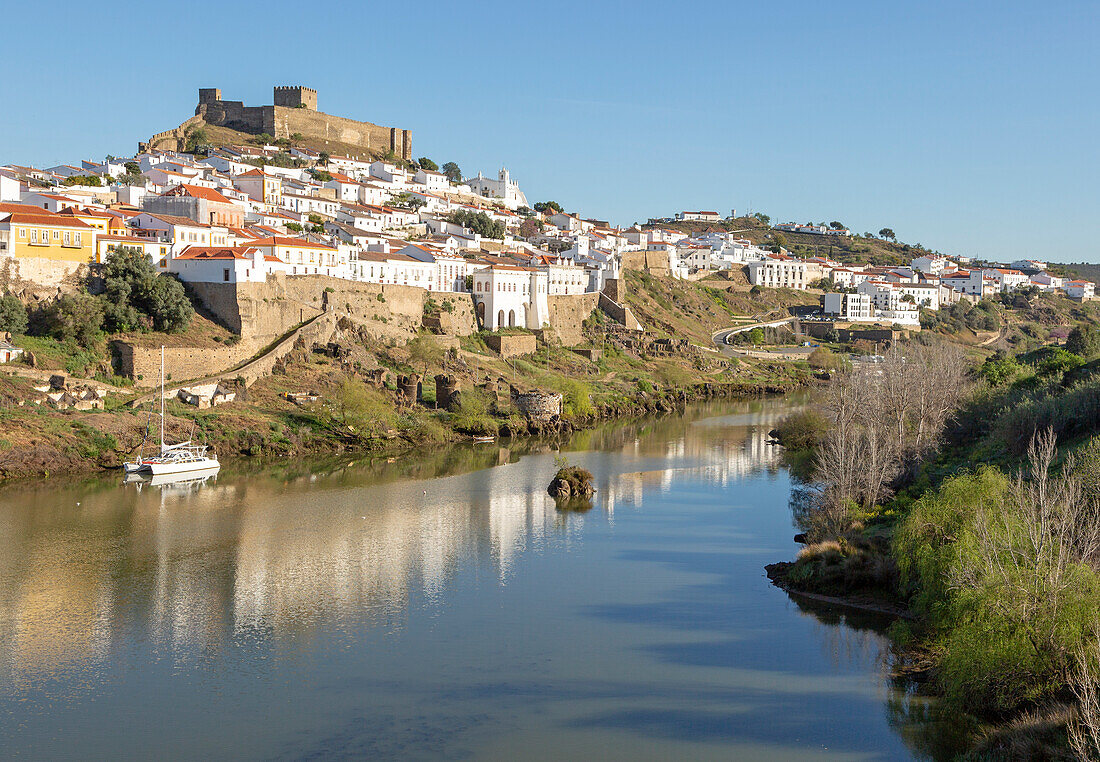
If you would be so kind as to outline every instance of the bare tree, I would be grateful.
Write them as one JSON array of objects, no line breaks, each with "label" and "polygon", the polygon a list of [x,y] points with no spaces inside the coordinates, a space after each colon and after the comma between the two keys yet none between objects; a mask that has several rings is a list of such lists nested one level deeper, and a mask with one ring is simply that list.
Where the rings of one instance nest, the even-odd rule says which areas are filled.
[{"label": "bare tree", "polygon": [[868,510],[891,494],[892,486],[901,474],[915,468],[928,453],[937,446],[945,424],[967,388],[967,364],[963,354],[944,342],[935,346],[909,345],[904,352],[897,344],[889,351],[885,362],[835,376],[827,391],[824,406],[833,423],[817,453],[815,471],[819,484],[819,503],[824,525],[834,526],[842,522],[853,504]]},{"label": "bare tree", "polygon": [[1095,628],[1093,637],[1078,654],[1071,687],[1078,704],[1078,715],[1076,720],[1068,725],[1070,747],[1076,758],[1090,762],[1100,762],[1100,665],[1100,628]]}]

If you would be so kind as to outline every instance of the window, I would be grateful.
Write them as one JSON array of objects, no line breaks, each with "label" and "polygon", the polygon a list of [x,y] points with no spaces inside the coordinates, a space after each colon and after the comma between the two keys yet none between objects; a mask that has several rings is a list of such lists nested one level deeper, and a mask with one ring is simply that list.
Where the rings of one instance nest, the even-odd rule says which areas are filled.
[{"label": "window", "polygon": [[82,232],[74,232],[74,246],[78,247],[82,247]]},{"label": "window", "polygon": [[26,238],[26,229],[24,228],[19,228],[18,230],[18,234],[19,238],[24,239]]},{"label": "window", "polygon": [[37,229],[32,229],[30,236],[30,244],[37,244],[38,240],[38,233]]},{"label": "window", "polygon": [[223,271],[223,281],[228,282],[230,279],[230,269],[228,268],[224,268]]}]

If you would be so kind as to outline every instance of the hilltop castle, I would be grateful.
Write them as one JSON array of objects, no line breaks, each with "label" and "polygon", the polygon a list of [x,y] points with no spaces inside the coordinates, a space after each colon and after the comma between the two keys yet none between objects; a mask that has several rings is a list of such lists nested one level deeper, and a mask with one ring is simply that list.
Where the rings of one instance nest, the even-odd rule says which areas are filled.
[{"label": "hilltop castle", "polygon": [[276,138],[287,138],[296,133],[302,134],[304,140],[320,145],[336,143],[359,147],[368,152],[379,153],[391,150],[397,157],[411,159],[411,131],[329,115],[317,111],[317,90],[301,86],[275,86],[273,93],[273,105],[246,106],[240,101],[223,100],[220,88],[200,88],[195,115],[175,129],[154,135],[149,141],[139,144],[139,150],[161,147],[182,148],[188,128],[204,123],[256,135],[268,134]]}]

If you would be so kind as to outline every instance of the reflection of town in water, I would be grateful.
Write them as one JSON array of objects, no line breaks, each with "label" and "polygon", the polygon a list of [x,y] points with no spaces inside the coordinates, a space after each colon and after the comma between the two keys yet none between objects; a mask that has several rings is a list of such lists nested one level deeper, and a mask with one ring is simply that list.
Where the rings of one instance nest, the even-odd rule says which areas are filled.
[{"label": "reflection of town in water", "polygon": [[16,683],[84,667],[105,656],[121,641],[138,638],[177,656],[221,648],[228,641],[248,639],[288,641],[307,636],[316,628],[399,627],[409,602],[431,606],[445,601],[448,580],[462,569],[486,570],[494,584],[505,584],[524,555],[552,543],[566,547],[580,542],[585,522],[614,522],[616,512],[642,508],[647,490],[670,491],[681,473],[725,485],[760,470],[776,471],[779,457],[766,434],[791,407],[746,403],[704,407],[685,417],[617,425],[578,434],[565,449],[571,460],[593,470],[599,488],[591,512],[562,513],[544,491],[554,471],[554,446],[529,442],[510,449],[496,445],[453,447],[436,453],[369,463],[282,464],[249,474],[228,472],[203,485],[122,487],[113,482],[60,486],[42,484],[11,487],[0,494],[0,674],[0,683]]}]

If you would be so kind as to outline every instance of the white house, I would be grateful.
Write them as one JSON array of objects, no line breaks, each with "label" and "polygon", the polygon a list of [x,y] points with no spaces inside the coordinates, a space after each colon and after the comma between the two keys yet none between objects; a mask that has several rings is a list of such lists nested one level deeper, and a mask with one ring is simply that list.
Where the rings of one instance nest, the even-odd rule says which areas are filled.
[{"label": "white house", "polygon": [[984,277],[993,279],[996,283],[1000,291],[1007,291],[1014,290],[1029,285],[1029,276],[1023,273],[1018,270],[1005,268],[984,269],[983,273]]},{"label": "white house", "polygon": [[696,211],[692,212],[686,211],[682,211],[675,215],[676,219],[682,221],[720,221],[721,217],[717,212],[711,211]]},{"label": "white house", "polygon": [[912,259],[910,265],[913,270],[928,274],[937,275],[946,269],[949,269],[954,266],[945,257],[930,255],[925,255]]},{"label": "white house", "polygon": [[1079,299],[1092,299],[1095,295],[1095,286],[1091,281],[1077,280],[1072,280],[1064,282],[1064,289],[1068,297]]},{"label": "white house", "polygon": [[830,270],[830,279],[836,285],[841,287],[854,288],[871,277],[870,274],[859,269],[843,267],[837,267]]},{"label": "white house", "polygon": [[1031,284],[1036,286],[1042,290],[1050,292],[1063,287],[1063,279],[1059,277],[1051,275],[1046,272],[1041,272],[1031,275],[1029,279]]},{"label": "white house", "polygon": [[428,290],[460,292],[466,291],[465,280],[470,268],[470,262],[461,255],[441,249],[433,249],[420,244],[410,244],[397,253],[422,262],[435,264],[435,271]]},{"label": "white house", "polygon": [[217,247],[191,246],[169,260],[169,271],[186,282],[225,283],[266,282],[268,272],[285,271],[285,265],[276,258],[265,254],[261,248],[252,246]]},{"label": "white house", "polygon": [[785,258],[783,259],[769,259],[757,262],[749,263],[749,284],[772,288],[787,288],[799,290],[806,290],[808,284],[821,278],[823,271],[821,266],[794,259]]},{"label": "white house", "polygon": [[20,183],[15,177],[0,171],[0,202],[18,202],[20,199]]},{"label": "white house", "polygon": [[270,255],[283,264],[288,275],[325,275],[333,277],[348,278],[351,247],[335,247],[302,238],[272,236],[251,241],[248,246],[260,249],[265,255]]},{"label": "white house", "polygon": [[418,184],[423,186],[430,192],[439,193],[450,189],[450,183],[447,177],[440,172],[423,169],[420,169],[414,176],[413,181]]},{"label": "white house", "polygon": [[875,318],[875,311],[872,301],[871,296],[865,293],[827,293],[822,296],[824,315],[841,320],[855,322],[873,322]]}]

